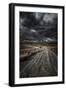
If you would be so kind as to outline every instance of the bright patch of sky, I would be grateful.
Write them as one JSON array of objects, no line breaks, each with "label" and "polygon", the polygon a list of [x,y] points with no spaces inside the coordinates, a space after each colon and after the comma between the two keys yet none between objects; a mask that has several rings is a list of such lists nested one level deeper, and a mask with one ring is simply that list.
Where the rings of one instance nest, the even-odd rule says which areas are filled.
[{"label": "bright patch of sky", "polygon": [[55,19],[55,14],[45,14],[43,19],[46,23],[49,22],[53,22],[54,17]]},{"label": "bright patch of sky", "polygon": [[35,29],[31,29],[31,32],[36,32],[36,30]]}]

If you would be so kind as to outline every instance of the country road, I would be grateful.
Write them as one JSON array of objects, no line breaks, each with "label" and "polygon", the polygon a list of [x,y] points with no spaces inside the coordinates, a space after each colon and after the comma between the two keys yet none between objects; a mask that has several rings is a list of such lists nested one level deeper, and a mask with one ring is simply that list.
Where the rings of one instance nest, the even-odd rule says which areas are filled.
[{"label": "country road", "polygon": [[58,68],[57,69],[58,65],[57,67],[58,62],[57,61],[57,57],[56,53],[55,53],[50,49],[52,48],[43,47],[43,49],[39,52],[37,52],[29,57],[27,59],[25,62],[21,62],[20,65],[20,78],[33,77],[43,77],[46,76],[44,77],[49,76],[57,76]]}]

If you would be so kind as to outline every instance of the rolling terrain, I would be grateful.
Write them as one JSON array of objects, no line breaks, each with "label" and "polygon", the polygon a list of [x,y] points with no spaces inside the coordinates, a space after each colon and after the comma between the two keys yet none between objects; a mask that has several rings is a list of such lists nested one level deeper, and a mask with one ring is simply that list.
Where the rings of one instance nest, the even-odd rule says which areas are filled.
[{"label": "rolling terrain", "polygon": [[39,43],[41,44],[37,43],[29,43],[25,44],[27,43],[22,43],[21,48],[23,49],[20,49],[20,76],[21,78],[32,77],[42,77],[46,76],[44,77],[49,76],[57,76],[57,45],[55,44],[50,44],[42,43],[44,44]]}]

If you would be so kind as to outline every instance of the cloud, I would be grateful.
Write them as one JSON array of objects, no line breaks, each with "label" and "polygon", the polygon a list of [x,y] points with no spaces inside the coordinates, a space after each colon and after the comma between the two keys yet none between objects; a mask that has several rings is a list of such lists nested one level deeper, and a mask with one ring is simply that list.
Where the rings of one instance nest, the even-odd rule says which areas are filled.
[{"label": "cloud", "polygon": [[35,29],[31,29],[31,32],[36,32],[36,30]]},{"label": "cloud", "polygon": [[57,25],[56,27],[57,21],[57,14],[49,13],[41,13],[35,12],[37,13],[33,12],[35,13],[31,12],[33,13],[26,12],[25,14],[25,12],[21,12],[20,15],[20,34],[23,40],[27,40],[25,39],[31,40],[29,39],[36,40],[41,40],[39,39],[43,40],[48,37],[48,38],[52,38],[52,37],[56,38],[57,36],[56,31],[57,33]]},{"label": "cloud", "polygon": [[43,18],[43,19],[46,23],[50,22],[53,23],[53,21],[56,16],[56,14],[45,14]]},{"label": "cloud", "polygon": [[41,13],[37,13],[39,12],[35,13],[35,18],[38,20],[40,20],[43,14]]}]

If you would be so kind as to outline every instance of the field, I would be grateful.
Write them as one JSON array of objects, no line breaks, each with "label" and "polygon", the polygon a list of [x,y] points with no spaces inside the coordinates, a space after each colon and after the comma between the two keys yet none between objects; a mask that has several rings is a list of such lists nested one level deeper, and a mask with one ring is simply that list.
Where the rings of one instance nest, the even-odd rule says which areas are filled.
[{"label": "field", "polygon": [[57,63],[57,43],[53,43],[39,42],[20,42],[20,78],[35,77],[42,77],[53,76],[57,76],[58,69],[57,66],[58,68]]}]

